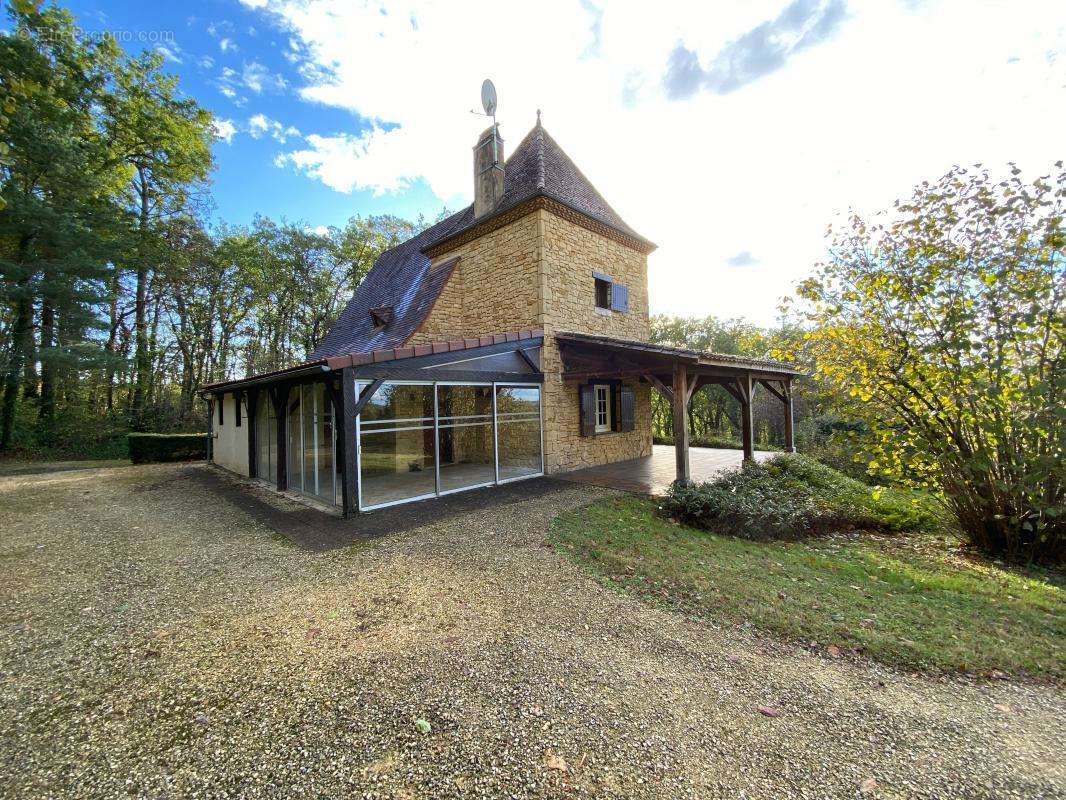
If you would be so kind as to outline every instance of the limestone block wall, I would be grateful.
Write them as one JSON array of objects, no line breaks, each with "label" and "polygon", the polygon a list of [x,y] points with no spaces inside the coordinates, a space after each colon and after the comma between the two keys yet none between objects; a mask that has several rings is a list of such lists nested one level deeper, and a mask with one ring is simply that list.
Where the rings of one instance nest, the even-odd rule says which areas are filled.
[{"label": "limestone block wall", "polygon": [[580,409],[578,387],[572,383],[564,384],[557,373],[546,376],[544,388],[544,402],[545,472],[549,474],[650,455],[652,446],[651,419],[651,386],[629,381],[623,383],[634,388],[636,401],[634,430],[630,432],[612,432],[582,437],[580,430]]},{"label": "limestone block wall", "polygon": [[[649,340],[647,256],[545,209],[540,209],[437,258],[437,264],[461,257],[429,316],[407,344],[420,344],[460,337],[537,327],[545,329],[545,344],[542,350],[545,470],[552,473],[651,454],[651,387],[633,382],[636,400],[635,430],[627,433],[609,433],[586,437],[581,435],[578,387],[561,381],[561,359],[552,334],[557,331],[590,333],[641,341]],[[604,274],[629,288],[629,309],[626,313],[596,309],[594,273]]]},{"label": "limestone block wall", "polygon": [[433,308],[420,328],[408,341],[409,346],[453,338],[536,327],[540,302],[540,293],[538,268],[539,246],[536,215],[530,214],[445,254],[437,258],[433,266],[459,256],[459,260]]},{"label": "limestone block wall", "polygon": [[223,424],[219,426],[217,408],[213,409],[213,428],[212,461],[220,466],[245,476],[249,475],[248,436],[248,426],[254,422],[247,417],[247,408],[241,403],[241,426],[236,426],[236,402],[233,395],[228,393],[223,396]]},{"label": "limestone block wall", "polygon": [[[648,341],[649,335],[647,256],[545,210],[536,212],[543,234],[542,282],[544,286],[540,324],[546,331],[562,330]],[[594,302],[594,272],[605,274],[629,288],[629,311],[624,313],[596,309]]]},{"label": "limestone block wall", "polygon": [[[652,447],[651,420],[651,387],[627,381],[634,388],[636,402],[634,431],[612,432],[591,436],[581,436],[579,391],[577,385],[563,382],[560,375],[562,367],[559,351],[552,334],[561,331],[596,334],[646,342],[650,337],[648,302],[647,259],[645,255],[543,209],[540,214],[544,245],[542,262],[543,307],[539,325],[545,329],[545,346],[542,352],[542,367],[545,373],[544,397],[545,409],[545,472],[552,473],[649,455]],[[607,275],[629,288],[629,310],[625,312],[605,311],[594,306],[594,272]]]}]

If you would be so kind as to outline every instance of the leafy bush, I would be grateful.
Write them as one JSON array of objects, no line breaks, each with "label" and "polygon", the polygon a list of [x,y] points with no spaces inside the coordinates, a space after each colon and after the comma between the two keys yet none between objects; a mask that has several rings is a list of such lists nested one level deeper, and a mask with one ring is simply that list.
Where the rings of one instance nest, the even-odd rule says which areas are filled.
[{"label": "leafy bush", "polygon": [[827,259],[798,289],[809,327],[803,342],[817,383],[840,399],[837,412],[866,423],[871,433],[864,442],[869,471],[888,480],[941,492],[969,543],[987,553],[1014,560],[1066,564],[1066,420],[1062,399],[1066,390],[1066,268],[1066,167],[1059,160],[1049,174],[1027,183],[1016,166],[1002,179],[981,168],[954,168],[938,181],[921,183],[909,200],[897,202],[891,213],[868,221],[853,215],[846,228],[833,232]]},{"label": "leafy bush", "polygon": [[674,484],[667,495],[666,508],[671,514],[692,525],[753,540],[791,539],[843,530],[862,529],[885,531],[907,531],[934,526],[938,521],[930,506],[915,496],[894,490],[868,487],[808,457],[797,455],[779,455],[766,462],[749,463],[710,482],[701,484]]},{"label": "leafy bush", "polygon": [[130,458],[133,463],[137,464],[153,462],[163,462],[206,459],[208,438],[206,434],[201,433],[191,434],[186,433],[172,434],[130,433],[128,437]]}]

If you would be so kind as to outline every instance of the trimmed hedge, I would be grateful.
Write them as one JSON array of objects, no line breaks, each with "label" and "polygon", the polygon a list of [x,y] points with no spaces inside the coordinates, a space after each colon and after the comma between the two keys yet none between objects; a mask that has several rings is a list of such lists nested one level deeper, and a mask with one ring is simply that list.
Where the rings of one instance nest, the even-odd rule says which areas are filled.
[{"label": "trimmed hedge", "polygon": [[670,514],[689,524],[716,532],[754,540],[794,539],[844,530],[862,529],[889,532],[909,531],[935,527],[939,520],[927,501],[915,495],[887,488],[872,488],[810,458],[799,455],[779,455],[765,462],[747,463],[739,470],[728,472],[711,482],[700,484],[673,484],[664,505]]},{"label": "trimmed hedge", "polygon": [[130,460],[135,464],[194,460],[207,460],[208,435],[203,433],[178,433],[170,434],[148,433],[129,433],[128,438]]}]

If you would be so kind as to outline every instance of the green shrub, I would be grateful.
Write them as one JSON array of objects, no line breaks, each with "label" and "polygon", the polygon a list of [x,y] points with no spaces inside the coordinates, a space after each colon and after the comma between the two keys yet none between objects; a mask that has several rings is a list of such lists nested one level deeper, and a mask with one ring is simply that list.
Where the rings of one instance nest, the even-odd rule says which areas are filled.
[{"label": "green shrub", "polygon": [[692,525],[753,540],[792,539],[844,530],[859,529],[886,531],[906,531],[935,526],[939,521],[928,501],[922,501],[918,496],[889,489],[871,488],[808,457],[797,455],[779,455],[766,462],[749,463],[710,482],[701,484],[674,484],[669,491],[665,507],[671,514]]},{"label": "green shrub", "polygon": [[208,434],[198,433],[158,434],[152,433],[130,433],[128,437],[130,458],[134,464],[154,462],[163,462],[207,459]]}]

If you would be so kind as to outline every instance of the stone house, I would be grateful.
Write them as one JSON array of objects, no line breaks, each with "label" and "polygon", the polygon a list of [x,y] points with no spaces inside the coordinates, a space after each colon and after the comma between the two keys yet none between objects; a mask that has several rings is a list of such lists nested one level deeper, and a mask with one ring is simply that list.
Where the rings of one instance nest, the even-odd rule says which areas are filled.
[{"label": "stone house", "polygon": [[678,477],[688,478],[686,407],[692,393],[710,382],[725,386],[743,405],[746,456],[751,457],[751,395],[760,383],[785,402],[788,443],[791,448],[791,384],[796,371],[784,364],[649,345],[648,256],[656,246],[627,226],[545,130],[539,121],[508,158],[496,124],[481,134],[473,149],[474,203],[381,255],[325,338],[304,364],[285,370],[200,387],[211,408],[212,460],[222,467],[340,507],[348,515],[402,502],[649,455],[652,447],[651,391],[660,391],[674,406]]}]

